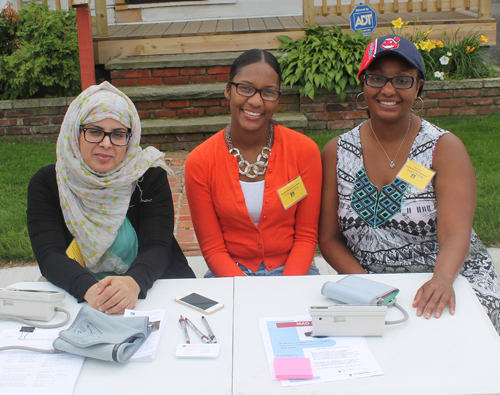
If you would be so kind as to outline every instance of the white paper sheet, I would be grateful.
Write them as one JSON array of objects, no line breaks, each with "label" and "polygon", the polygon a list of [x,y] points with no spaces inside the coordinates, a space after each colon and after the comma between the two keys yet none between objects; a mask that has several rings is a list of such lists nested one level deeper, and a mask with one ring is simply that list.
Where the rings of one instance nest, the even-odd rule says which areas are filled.
[{"label": "white paper sheet", "polygon": [[311,337],[312,327],[311,316],[297,316],[295,317],[283,317],[261,318],[259,322],[272,379],[276,379],[273,362],[274,358],[310,358],[312,365],[314,378],[310,380],[280,380],[283,386],[294,386],[321,382],[350,379],[384,374],[367,345],[364,337],[333,337],[315,338]]},{"label": "white paper sheet", "polygon": [[123,317],[138,316],[149,316],[149,321],[155,323],[153,331],[141,347],[135,353],[130,360],[132,362],[153,362],[158,346],[167,318],[165,310],[158,309],[158,310],[143,311],[126,309]]},{"label": "white paper sheet", "polygon": [[[16,350],[0,351],[0,395],[24,395],[28,394],[47,395],[72,395],[85,358],[80,356],[65,353],[53,354],[46,354],[32,351]],[[44,349],[52,349],[52,343],[58,336],[60,329],[37,329],[20,339],[21,333],[18,329],[5,329],[0,334],[0,347],[11,345],[18,345]]]}]

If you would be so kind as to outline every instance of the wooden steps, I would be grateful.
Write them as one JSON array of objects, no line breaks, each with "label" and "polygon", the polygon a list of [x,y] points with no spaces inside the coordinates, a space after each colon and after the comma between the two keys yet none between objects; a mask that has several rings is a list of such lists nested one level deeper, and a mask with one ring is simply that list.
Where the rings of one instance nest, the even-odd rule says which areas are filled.
[{"label": "wooden steps", "polygon": [[[141,145],[147,146],[152,145],[164,151],[177,150],[191,150],[215,133],[227,126],[231,118],[228,100],[223,96],[229,76],[230,66],[241,52],[223,52],[220,53],[122,57],[109,61],[105,66],[111,73],[112,83],[123,91],[135,104],[141,117],[142,133]],[[273,119],[280,124],[302,132],[308,125],[308,119],[300,110],[300,100],[297,88],[282,87],[282,95]]]}]

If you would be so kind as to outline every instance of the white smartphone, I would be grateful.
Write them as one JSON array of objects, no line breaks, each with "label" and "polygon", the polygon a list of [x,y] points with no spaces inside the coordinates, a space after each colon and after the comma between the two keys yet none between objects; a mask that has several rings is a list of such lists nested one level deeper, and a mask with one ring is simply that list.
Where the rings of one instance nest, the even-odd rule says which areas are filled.
[{"label": "white smartphone", "polygon": [[190,293],[175,298],[175,301],[185,305],[203,313],[207,314],[211,314],[223,308],[223,304],[196,293]]}]

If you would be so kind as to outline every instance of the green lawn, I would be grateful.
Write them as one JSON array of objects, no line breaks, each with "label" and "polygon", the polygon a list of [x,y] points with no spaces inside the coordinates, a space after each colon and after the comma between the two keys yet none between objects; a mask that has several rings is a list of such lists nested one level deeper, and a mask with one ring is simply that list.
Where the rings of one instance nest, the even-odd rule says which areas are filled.
[{"label": "green lawn", "polygon": [[0,139],[0,155],[2,166],[0,174],[0,263],[12,260],[21,262],[34,259],[29,241],[26,224],[26,204],[28,183],[32,176],[40,167],[56,162],[55,143],[51,142],[36,143],[32,142],[10,142]]},{"label": "green lawn", "polygon": [[[20,263],[34,259],[26,230],[26,193],[29,180],[40,167],[56,162],[55,143],[51,142],[36,143],[32,142],[10,142],[0,139],[0,155],[2,166],[0,173],[0,264],[12,261]],[[474,227],[479,236],[487,246],[500,245],[500,114],[484,117],[456,117],[433,119],[429,120],[440,126],[455,133],[466,145],[476,172],[478,191],[478,196]],[[310,135],[322,149],[329,140],[342,132],[334,133],[319,132]]]}]

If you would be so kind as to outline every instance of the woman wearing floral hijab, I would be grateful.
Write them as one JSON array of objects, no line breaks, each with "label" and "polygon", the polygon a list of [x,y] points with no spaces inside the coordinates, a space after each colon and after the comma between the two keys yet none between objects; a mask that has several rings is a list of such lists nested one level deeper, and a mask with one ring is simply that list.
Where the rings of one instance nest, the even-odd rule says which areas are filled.
[{"label": "woman wearing floral hijab", "polygon": [[166,174],[171,171],[165,164],[162,153],[152,147],[142,150],[139,144],[141,131],[140,120],[134,105],[128,97],[105,81],[100,86],[92,86],[80,94],[70,105],[63,122],[57,144],[57,163],[40,169],[33,177],[28,188],[28,229],[33,250],[43,275],[47,280],[64,289],[81,302],[85,300],[93,307],[107,313],[122,313],[125,309],[134,307],[138,297],[143,298],[157,278],[195,277],[173,235],[174,212],[171,193]]}]

